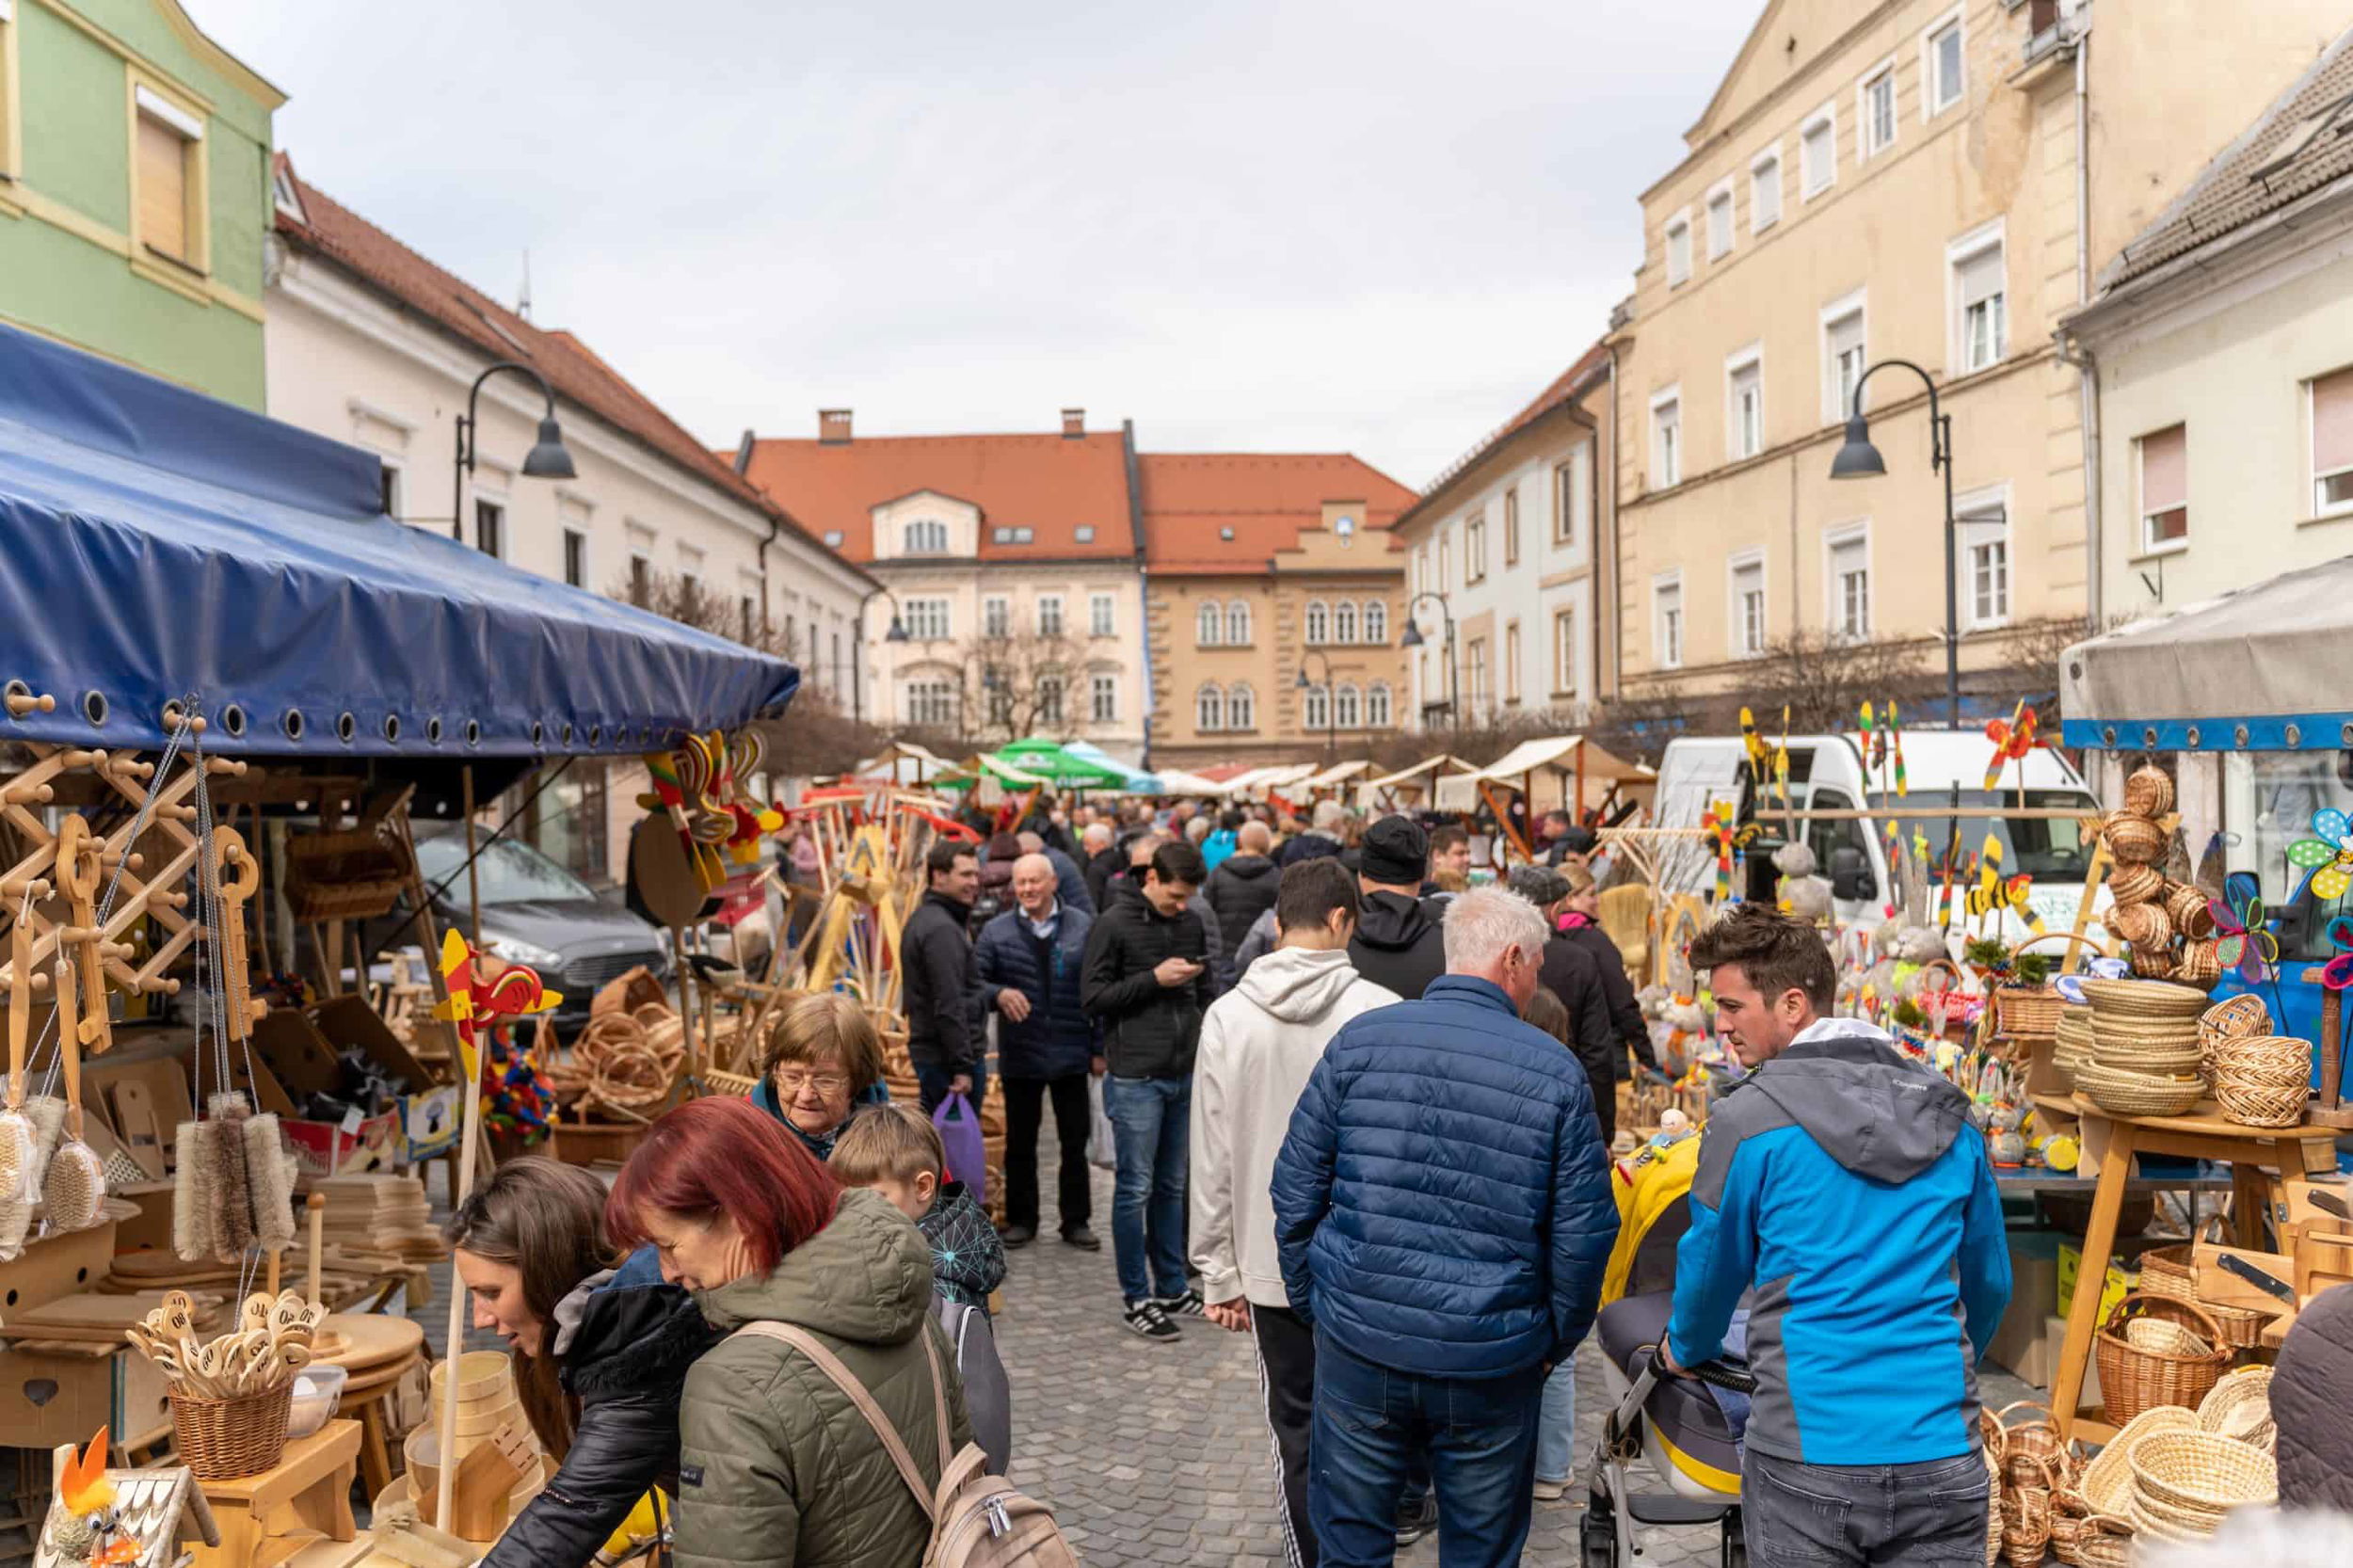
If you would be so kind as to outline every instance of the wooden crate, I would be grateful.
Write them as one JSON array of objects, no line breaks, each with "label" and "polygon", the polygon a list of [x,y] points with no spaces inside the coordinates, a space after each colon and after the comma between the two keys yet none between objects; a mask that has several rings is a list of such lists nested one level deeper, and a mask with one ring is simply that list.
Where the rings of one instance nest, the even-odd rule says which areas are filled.
[{"label": "wooden crate", "polygon": [[139,1447],[170,1428],[165,1376],[145,1355],[126,1346],[90,1348],[96,1354],[18,1347],[0,1352],[0,1430],[9,1446],[48,1448],[65,1443],[86,1444],[102,1425],[124,1447]]}]

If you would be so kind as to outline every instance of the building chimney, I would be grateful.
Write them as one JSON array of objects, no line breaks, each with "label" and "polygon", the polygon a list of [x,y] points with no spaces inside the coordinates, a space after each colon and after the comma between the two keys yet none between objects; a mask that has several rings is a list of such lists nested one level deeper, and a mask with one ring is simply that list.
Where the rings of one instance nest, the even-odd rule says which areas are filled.
[{"label": "building chimney", "polygon": [[756,434],[754,428],[747,427],[743,431],[732,465],[735,472],[741,475],[747,474],[749,464],[756,449]]},{"label": "building chimney", "polygon": [[853,440],[852,410],[847,408],[819,410],[820,442],[830,444],[848,444]]},{"label": "building chimney", "polygon": [[1065,408],[1062,411],[1063,436],[1066,439],[1080,439],[1085,435],[1083,408]]}]

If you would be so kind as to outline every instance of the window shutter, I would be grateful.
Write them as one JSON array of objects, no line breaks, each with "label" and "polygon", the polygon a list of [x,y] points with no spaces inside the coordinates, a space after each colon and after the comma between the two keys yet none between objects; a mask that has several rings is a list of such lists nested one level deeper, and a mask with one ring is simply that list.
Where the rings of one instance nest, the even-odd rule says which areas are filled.
[{"label": "window shutter", "polygon": [[1958,266],[1958,288],[1961,309],[1965,312],[1970,308],[2005,292],[2004,264],[2004,249],[1997,246],[1968,258]]},{"label": "window shutter", "polygon": [[2185,426],[2178,425],[2140,439],[2141,481],[2141,511],[2146,516],[2186,506],[2186,457]]},{"label": "window shutter", "polygon": [[2353,369],[2317,379],[2312,385],[2314,472],[2327,472],[2353,466]]},{"label": "window shutter", "polygon": [[186,142],[176,130],[145,114],[137,116],[139,175],[140,234],[147,245],[178,260],[190,260],[187,237]]}]

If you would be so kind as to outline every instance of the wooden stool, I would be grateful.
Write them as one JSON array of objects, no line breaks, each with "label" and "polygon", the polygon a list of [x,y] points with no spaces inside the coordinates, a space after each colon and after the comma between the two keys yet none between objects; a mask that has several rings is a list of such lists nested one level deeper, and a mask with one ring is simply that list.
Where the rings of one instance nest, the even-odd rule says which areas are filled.
[{"label": "wooden stool", "polygon": [[393,1479],[391,1454],[396,1450],[392,1440],[391,1404],[401,1384],[423,1360],[422,1353],[410,1355],[387,1368],[368,1370],[364,1381],[347,1384],[338,1405],[338,1416],[359,1421],[361,1436],[359,1456],[360,1473],[369,1497],[378,1496]]},{"label": "wooden stool", "polygon": [[197,1482],[212,1510],[221,1537],[218,1546],[194,1544],[194,1568],[273,1568],[319,1535],[337,1542],[350,1542],[358,1535],[349,1497],[361,1435],[360,1422],[338,1418],[310,1437],[290,1440],[277,1467],[255,1477]]}]

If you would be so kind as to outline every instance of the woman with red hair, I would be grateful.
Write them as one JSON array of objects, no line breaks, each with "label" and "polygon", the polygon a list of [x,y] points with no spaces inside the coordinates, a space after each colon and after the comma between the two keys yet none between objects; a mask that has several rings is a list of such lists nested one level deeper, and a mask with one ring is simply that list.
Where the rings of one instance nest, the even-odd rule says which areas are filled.
[{"label": "woman with red hair", "polygon": [[[687,1374],[680,1415],[680,1482],[675,1542],[679,1568],[733,1568],[770,1562],[803,1568],[920,1561],[931,1536],[928,1513],[848,1396],[797,1348],[744,1326],[767,1321],[805,1329],[863,1383],[933,1488],[939,1480],[938,1409],[948,1412],[950,1453],[973,1441],[953,1353],[931,1320],[934,1262],[920,1230],[875,1191],[841,1190],[829,1172],[775,1120],[744,1100],[708,1098],[690,1101],[657,1120],[618,1177],[607,1205],[607,1227],[618,1245],[652,1244],[665,1278],[691,1290],[720,1340]],[[945,1402],[934,1397],[936,1368]]]}]

